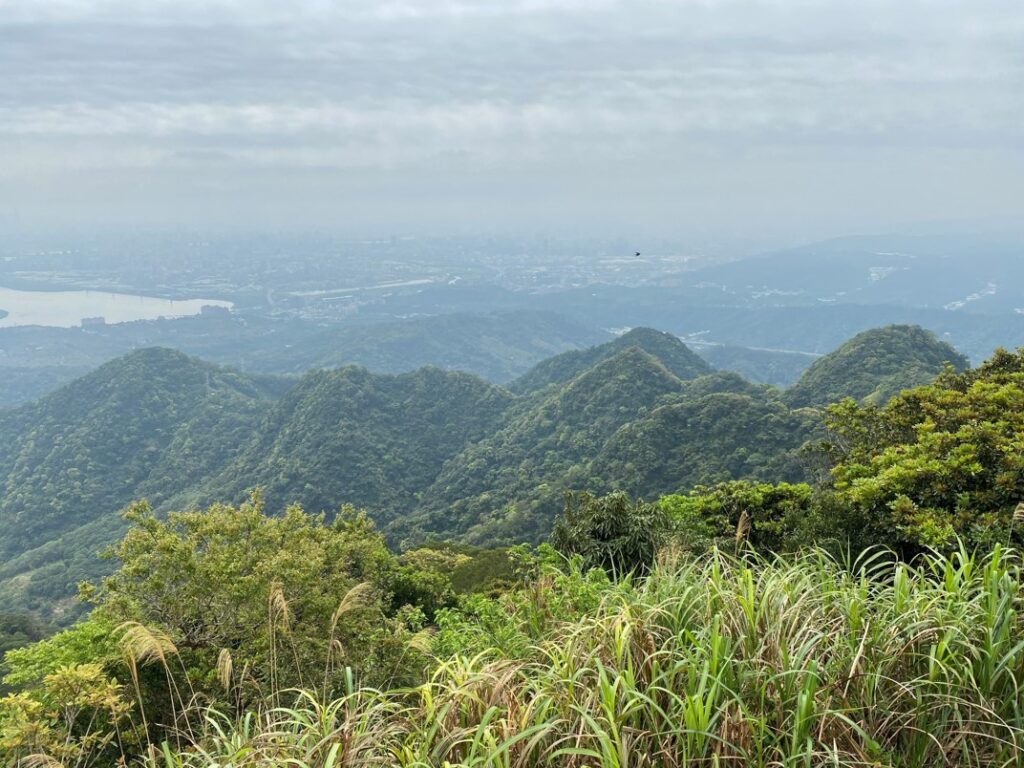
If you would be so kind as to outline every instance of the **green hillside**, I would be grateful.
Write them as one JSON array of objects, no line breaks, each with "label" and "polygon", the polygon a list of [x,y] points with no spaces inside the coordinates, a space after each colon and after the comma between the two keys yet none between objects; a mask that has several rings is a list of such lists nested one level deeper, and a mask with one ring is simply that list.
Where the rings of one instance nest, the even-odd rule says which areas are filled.
[{"label": "green hillside", "polygon": [[41,605],[72,592],[76,580],[96,574],[101,567],[94,554],[124,529],[117,512],[135,498],[146,496],[158,504],[177,494],[183,486],[197,485],[220,469],[249,436],[270,404],[290,382],[266,377],[254,378],[210,365],[170,350],[155,348],[129,354],[64,387],[37,402],[0,415],[0,606]]},{"label": "green hillside", "polygon": [[239,503],[258,485],[272,509],[295,502],[312,512],[334,513],[345,502],[364,507],[396,546],[442,538],[480,545],[538,541],[548,534],[565,490],[625,490],[647,498],[725,480],[798,481],[807,476],[801,445],[818,433],[821,416],[793,406],[848,394],[869,400],[899,389],[940,368],[950,349],[919,328],[891,328],[861,335],[811,368],[798,386],[784,393],[727,371],[712,372],[674,336],[639,328],[607,344],[550,358],[516,384],[519,395],[469,374],[426,368],[398,375],[377,374],[352,366],[291,379],[242,375],[163,349],[145,349],[114,361],[33,404],[0,415],[0,610],[29,609],[51,619],[66,621],[75,582],[97,575],[106,567],[93,556],[125,529],[118,512],[134,499],[147,498],[157,509],[192,508],[221,500]]},{"label": "green hillside", "polygon": [[521,393],[533,392],[552,384],[564,384],[597,363],[630,347],[637,347],[660,360],[666,369],[680,379],[690,379],[711,372],[711,367],[674,335],[647,328],[635,328],[611,341],[591,348],[566,352],[541,362],[521,377],[510,384],[510,390]]},{"label": "green hillside", "polygon": [[846,397],[882,404],[903,389],[928,383],[950,363],[958,370],[967,368],[968,360],[950,345],[936,338],[934,334],[918,326],[906,325],[893,325],[859,333],[834,351],[816,360],[784,395],[785,402],[794,407],[826,405]]},{"label": "green hillside", "polygon": [[241,499],[252,486],[263,486],[268,502],[278,506],[296,501],[309,511],[334,511],[344,502],[368,508],[380,522],[411,512],[417,493],[432,483],[446,461],[495,430],[514,397],[509,392],[472,375],[427,368],[398,376],[378,375],[353,366],[336,370],[309,373],[269,412],[250,440],[242,444],[240,454],[216,477],[194,490],[189,500]]},{"label": "green hillside", "polygon": [[[751,383],[732,372],[714,372],[683,381],[669,371],[664,361],[633,345],[622,351],[597,363],[563,386],[552,385],[511,408],[507,425],[494,436],[475,444],[446,465],[438,479],[421,497],[424,512],[392,529],[395,536],[459,538],[478,544],[505,544],[547,536],[565,490],[625,488],[652,497],[698,484],[737,479],[803,479],[805,472],[798,450],[821,419],[810,413],[792,412],[778,400],[777,390]],[[674,337],[656,334],[672,340],[660,347],[672,363],[680,361]]]},{"label": "green hillside", "polygon": [[799,481],[806,477],[805,463],[800,454],[800,447],[815,434],[821,419],[805,410],[791,411],[780,402],[746,394],[721,393],[661,406],[645,417],[624,426],[614,434],[588,468],[592,476],[607,479],[611,487],[648,499],[702,485],[740,479],[778,481]]},{"label": "green hillside", "polygon": [[[133,421],[174,432],[146,474],[124,463],[158,493],[177,486],[166,473],[192,472],[205,481],[182,494],[242,494],[245,475],[266,481],[270,497],[182,510],[136,503],[121,520],[109,513],[72,520],[59,536],[0,564],[0,687],[0,755],[19,764],[74,764],[89,768],[152,763],[178,768],[386,763],[473,765],[511,764],[626,765],[660,752],[679,763],[852,766],[1020,765],[1024,754],[1021,527],[1024,468],[1024,354],[998,350],[985,365],[960,373],[950,370],[881,404],[849,398],[825,408],[788,408],[778,390],[720,371],[683,382],[652,354],[632,345],[560,384],[521,397],[472,376],[430,369],[389,377],[352,367],[309,374],[275,401],[284,381],[257,382],[159,349],[126,358],[130,381],[115,373],[78,383],[35,407],[50,419],[20,447],[50,446],[55,471],[69,472],[59,430],[75,436],[81,458],[118,449],[111,437],[96,445],[71,429],[76,407],[89,427],[121,408],[132,451],[144,444]],[[85,587],[92,614],[68,610],[69,574],[105,543],[111,554],[105,579]],[[417,545],[396,551],[366,513],[348,505],[329,518],[287,503],[362,493],[393,536]],[[210,430],[239,435],[238,397],[257,404],[247,441],[210,443]],[[482,551],[464,542],[514,542],[522,546]]]},{"label": "green hillside", "polygon": [[466,536],[473,542],[513,541],[524,538],[534,539],[547,532],[553,517],[552,501],[558,504],[557,488],[589,485],[585,462],[600,451],[606,440],[624,424],[647,413],[665,398],[680,394],[684,383],[666,369],[660,360],[633,345],[605,359],[560,388],[515,409],[502,430],[472,446],[446,465],[434,484],[422,495],[427,514],[416,520],[423,533],[438,537]]},{"label": "green hillside", "polygon": [[0,553],[8,557],[38,544],[44,537],[70,530],[100,513],[117,510],[143,492],[157,499],[168,498],[184,483],[195,484],[219,470],[235,445],[245,440],[276,393],[273,380],[258,380],[210,365],[170,350],[155,348],[135,352],[110,363],[37,402],[0,415],[0,517]]}]

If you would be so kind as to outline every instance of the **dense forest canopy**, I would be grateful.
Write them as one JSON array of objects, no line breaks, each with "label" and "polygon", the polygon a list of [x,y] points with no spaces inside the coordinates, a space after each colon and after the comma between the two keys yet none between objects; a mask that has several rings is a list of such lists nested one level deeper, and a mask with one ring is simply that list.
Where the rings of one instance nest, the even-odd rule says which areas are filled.
[{"label": "dense forest canopy", "polygon": [[675,336],[648,328],[635,328],[604,344],[583,350],[569,351],[540,362],[527,373],[510,384],[512,390],[518,392],[532,392],[553,384],[564,384],[598,363],[629,348],[641,349],[661,361],[662,365],[679,379],[686,380],[711,372],[711,367],[684,344]]},{"label": "dense forest canopy", "polygon": [[[271,509],[297,502],[312,512],[334,513],[343,502],[365,507],[394,547],[443,538],[482,546],[541,541],[550,531],[564,490],[612,491],[618,488],[648,499],[705,484],[741,479],[794,482],[809,479],[805,442],[822,438],[821,417],[812,410],[791,407],[792,393],[843,391],[843,372],[857,370],[847,393],[863,397],[917,383],[927,369],[933,377],[950,358],[948,348],[918,329],[893,327],[862,335],[813,366],[793,389],[784,391],[748,382],[734,373],[714,371],[674,336],[638,327],[604,345],[554,356],[513,384],[511,391],[468,374],[427,368],[391,377],[351,366],[294,378],[254,376],[220,368],[165,349],[141,350],[108,364],[35,403],[0,415],[0,553],[0,610],[28,610],[66,624],[82,610],[70,599],[78,582],[100,576],[109,565],[94,556],[125,531],[119,511],[135,499],[145,498],[158,510],[203,506],[219,501],[239,503],[258,485]],[[898,360],[909,358],[906,379],[900,383]]]},{"label": "dense forest canopy", "polygon": [[812,363],[793,386],[785,392],[785,401],[792,406],[824,406],[846,397],[869,401],[882,405],[901,390],[911,386],[927,384],[947,364],[959,371],[968,367],[968,360],[946,342],[938,340],[935,335],[917,326],[896,325],[860,333],[830,353]]}]

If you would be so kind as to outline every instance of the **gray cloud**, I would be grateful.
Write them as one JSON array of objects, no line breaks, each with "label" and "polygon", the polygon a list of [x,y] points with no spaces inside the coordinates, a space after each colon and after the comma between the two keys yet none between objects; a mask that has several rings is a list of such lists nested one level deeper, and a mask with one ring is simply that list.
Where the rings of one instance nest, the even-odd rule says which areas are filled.
[{"label": "gray cloud", "polygon": [[267,2],[0,0],[0,205],[27,221],[77,221],[247,224],[255,212],[280,224],[336,222],[334,201],[343,201],[352,221],[385,228],[464,226],[468,217],[482,228],[557,224],[556,210],[584,226],[679,228],[690,218],[712,226],[880,227],[902,220],[1024,213],[1024,14],[1017,0],[630,0],[375,0]]}]

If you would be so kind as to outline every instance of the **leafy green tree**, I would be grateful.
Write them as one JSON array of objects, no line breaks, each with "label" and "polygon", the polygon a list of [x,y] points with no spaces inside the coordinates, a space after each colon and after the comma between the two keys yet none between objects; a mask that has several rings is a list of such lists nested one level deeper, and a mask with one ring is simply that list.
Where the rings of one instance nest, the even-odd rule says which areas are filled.
[{"label": "leafy green tree", "polygon": [[64,667],[73,667],[89,663],[96,663],[108,669],[118,662],[120,654],[116,636],[117,625],[108,617],[97,614],[93,615],[67,629],[39,641],[9,650],[6,657],[3,683],[12,688],[32,690],[41,686],[45,677]]},{"label": "leafy green tree", "polygon": [[749,546],[762,551],[781,551],[809,543],[812,533],[813,489],[807,484],[774,484],[736,481],[708,487],[698,487],[688,494],[664,496],[659,501],[659,506],[669,517],[673,531],[673,541],[689,551],[701,554],[714,544],[726,549],[732,546],[739,548]]},{"label": "leafy green tree", "polygon": [[[259,495],[237,507],[217,503],[204,511],[171,513],[159,519],[145,503],[134,504],[126,514],[132,528],[111,552],[119,568],[97,588],[85,587],[83,595],[97,606],[95,613],[119,625],[129,621],[165,639],[182,663],[190,684],[208,696],[241,699],[251,695],[268,695],[287,687],[313,684],[333,690],[344,684],[345,668],[350,666],[366,683],[379,684],[411,679],[404,639],[419,627],[409,625],[393,590],[406,576],[365,513],[346,506],[329,525],[322,515],[309,515],[294,505],[277,517],[266,516]],[[444,580],[429,580],[407,596],[435,610],[451,589]]]},{"label": "leafy green tree", "polygon": [[83,664],[74,666],[63,666],[46,676],[35,695],[24,693],[12,694],[0,699],[0,754],[8,765],[63,765],[104,766],[126,763],[126,747],[132,746],[134,734],[129,717],[132,709],[123,687],[97,664]]},{"label": "leafy green tree", "polygon": [[657,504],[634,501],[624,492],[617,492],[600,497],[584,492],[567,492],[563,516],[557,521],[551,539],[552,545],[565,555],[580,554],[586,567],[599,567],[616,574],[646,570],[651,564],[668,531],[668,519],[663,509]]},{"label": "leafy green tree", "polygon": [[437,631],[431,642],[431,651],[438,659],[456,655],[471,657],[481,653],[494,654],[507,658],[522,657],[554,627],[575,621],[596,609],[606,595],[619,587],[602,568],[587,566],[583,556],[576,554],[566,557],[547,543],[534,548],[522,545],[511,550],[510,555],[514,563],[518,581],[503,592],[490,595],[475,593],[464,596],[456,607],[439,610],[436,620]]},{"label": "leafy green tree", "polygon": [[924,548],[952,546],[958,536],[972,546],[1009,540],[1013,532],[1015,508],[1024,498],[1024,350],[1014,354],[1000,350],[986,364],[963,373],[946,372],[929,385],[901,393],[884,407],[861,405],[848,400],[828,409],[829,442],[823,447],[832,464],[831,483],[835,503],[843,509],[849,523],[861,531],[865,541],[895,547],[910,555]]}]

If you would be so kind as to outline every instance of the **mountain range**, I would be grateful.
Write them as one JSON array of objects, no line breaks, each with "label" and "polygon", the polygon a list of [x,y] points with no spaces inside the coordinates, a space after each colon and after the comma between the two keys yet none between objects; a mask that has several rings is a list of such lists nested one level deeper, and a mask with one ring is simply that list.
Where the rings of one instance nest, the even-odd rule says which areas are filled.
[{"label": "mountain range", "polygon": [[158,509],[194,507],[217,500],[238,501],[259,485],[271,510],[293,503],[330,514],[345,502],[366,508],[396,547],[439,538],[489,545],[538,540],[547,534],[567,489],[624,490],[647,498],[729,479],[799,480],[807,476],[800,448],[822,428],[818,408],[844,395],[880,402],[887,394],[928,380],[949,364],[962,369],[966,361],[951,347],[918,327],[896,326],[863,333],[817,361],[789,391],[752,383],[735,373],[715,371],[675,336],[640,327],[603,344],[550,357],[504,388],[471,374],[428,367],[396,375],[373,373],[356,366],[311,371],[300,377],[242,374],[171,350],[155,348],[132,352],[32,403],[0,414],[0,609],[27,609],[59,622],[74,616],[73,585],[102,571],[94,552],[116,539],[123,526],[118,510],[144,496]]}]

